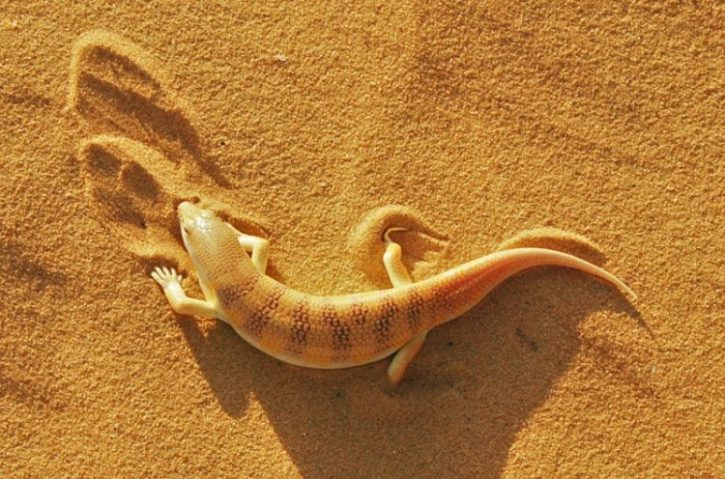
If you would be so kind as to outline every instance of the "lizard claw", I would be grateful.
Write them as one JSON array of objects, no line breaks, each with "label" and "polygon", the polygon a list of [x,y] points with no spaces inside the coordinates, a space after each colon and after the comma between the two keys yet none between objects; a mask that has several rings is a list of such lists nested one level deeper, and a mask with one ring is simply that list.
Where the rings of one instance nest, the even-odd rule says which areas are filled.
[{"label": "lizard claw", "polygon": [[177,273],[174,268],[169,268],[165,267],[157,267],[151,272],[151,276],[158,284],[164,288],[172,283],[178,283],[180,284],[183,277]]},{"label": "lizard claw", "polygon": [[383,235],[383,239],[386,244],[396,243],[389,237],[390,233],[395,232],[408,231],[408,228],[398,227],[390,227],[384,231]]}]

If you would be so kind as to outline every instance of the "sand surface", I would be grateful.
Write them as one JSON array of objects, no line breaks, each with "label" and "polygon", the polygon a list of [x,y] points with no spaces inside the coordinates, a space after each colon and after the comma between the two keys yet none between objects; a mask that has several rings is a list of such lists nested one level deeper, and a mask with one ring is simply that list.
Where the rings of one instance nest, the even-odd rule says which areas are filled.
[{"label": "sand surface", "polygon": [[[0,298],[0,478],[92,477],[469,477],[473,478],[628,477],[725,478],[725,207],[723,9],[714,2],[314,2],[262,6],[273,2],[155,2],[30,2],[0,4]],[[417,280],[492,251],[510,239],[574,250],[625,280],[640,296],[632,304],[617,290],[581,273],[541,267],[511,278],[465,316],[434,330],[399,388],[391,391],[385,380],[386,362],[341,371],[316,371],[287,366],[256,351],[224,324],[174,315],[147,272],[156,264],[183,269],[190,295],[200,294],[179,239],[173,205],[196,197],[239,228],[271,239],[270,275],[300,290],[330,294],[388,287],[380,262],[380,225],[404,221],[414,230],[401,238],[409,268]],[[578,233],[593,242],[560,240],[561,231]]]}]

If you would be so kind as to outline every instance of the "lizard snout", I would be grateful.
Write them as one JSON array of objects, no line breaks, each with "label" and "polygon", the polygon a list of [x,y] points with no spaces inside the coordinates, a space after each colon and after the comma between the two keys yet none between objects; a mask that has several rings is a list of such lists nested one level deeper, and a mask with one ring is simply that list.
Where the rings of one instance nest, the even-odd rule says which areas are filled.
[{"label": "lizard snout", "polygon": [[191,220],[198,216],[200,216],[203,210],[198,207],[192,203],[185,201],[178,205],[177,210],[180,221],[187,220]]}]

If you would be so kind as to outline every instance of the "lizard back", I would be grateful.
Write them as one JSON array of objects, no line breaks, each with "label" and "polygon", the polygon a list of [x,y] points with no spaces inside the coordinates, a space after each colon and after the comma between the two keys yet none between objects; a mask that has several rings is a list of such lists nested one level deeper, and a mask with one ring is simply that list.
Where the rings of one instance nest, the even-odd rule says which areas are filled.
[{"label": "lizard back", "polygon": [[257,271],[249,257],[239,244],[235,233],[215,217],[208,225],[187,234],[186,243],[204,290],[210,293],[223,319],[251,344],[266,353],[286,362],[302,366],[327,369],[348,367],[377,361],[398,350],[416,336],[460,315],[474,306],[491,290],[507,278],[524,269],[540,265],[556,265],[578,269],[603,279],[634,295],[627,286],[608,272],[579,258],[557,251],[539,248],[519,248],[493,253],[416,283],[400,287],[355,294],[335,296],[318,296],[294,290]]}]

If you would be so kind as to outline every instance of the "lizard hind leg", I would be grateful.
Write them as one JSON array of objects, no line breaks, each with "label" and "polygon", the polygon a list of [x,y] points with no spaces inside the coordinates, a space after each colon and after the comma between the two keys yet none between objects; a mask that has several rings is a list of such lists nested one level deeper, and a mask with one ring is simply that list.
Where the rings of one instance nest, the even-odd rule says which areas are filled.
[{"label": "lizard hind leg", "polygon": [[386,249],[383,258],[383,262],[391,283],[395,287],[399,287],[411,284],[412,282],[410,275],[402,261],[402,249],[399,244],[390,239],[389,234],[395,231],[405,231],[405,228],[395,228],[387,229],[383,235],[386,245]]},{"label": "lizard hind leg", "polygon": [[398,385],[402,380],[407,369],[423,346],[428,333],[421,333],[412,339],[396,352],[387,370],[387,374],[390,385],[394,387]]},{"label": "lizard hind leg", "polygon": [[[383,256],[383,261],[391,283],[396,288],[412,284],[412,280],[408,271],[402,262],[402,251],[401,246],[390,239],[389,233],[396,231],[404,231],[404,228],[389,228],[383,235],[386,245],[386,250]],[[400,383],[408,367],[422,347],[426,339],[427,333],[421,333],[413,338],[400,349],[395,354],[387,370],[387,374],[390,385],[394,387]]]}]

